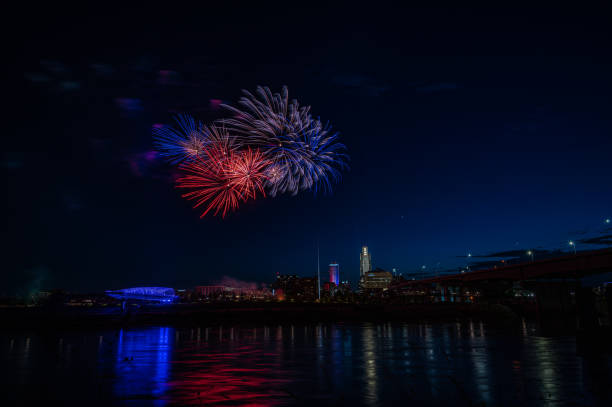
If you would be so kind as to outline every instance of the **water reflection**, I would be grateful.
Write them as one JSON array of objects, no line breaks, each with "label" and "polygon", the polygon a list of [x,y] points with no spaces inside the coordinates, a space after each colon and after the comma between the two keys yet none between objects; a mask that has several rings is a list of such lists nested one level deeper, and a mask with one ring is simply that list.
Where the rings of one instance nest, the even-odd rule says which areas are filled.
[{"label": "water reflection", "polygon": [[363,359],[362,369],[364,373],[365,389],[365,399],[368,404],[376,404],[378,397],[378,393],[377,389],[378,385],[378,378],[376,362],[376,346],[377,342],[376,338],[377,334],[380,330],[380,326],[375,328],[368,324],[363,327],[363,352],[362,361]]},{"label": "water reflection", "polygon": [[473,381],[476,387],[477,393],[477,399],[487,404],[491,403],[490,384],[493,374],[490,370],[489,359],[489,349],[487,349],[487,344],[486,340],[476,340],[476,338],[470,338],[470,346],[471,348],[470,357],[473,368]]},{"label": "water reflection", "polygon": [[[151,400],[153,405],[164,405],[163,397],[166,390],[170,369],[171,343],[169,338],[173,337],[174,329],[166,327],[132,330],[120,330],[117,342],[117,348],[115,360],[115,367],[116,379],[114,389],[115,394],[122,400]],[[177,331],[175,341],[179,338]]]},{"label": "water reflection", "polygon": [[15,395],[9,405],[30,404],[37,396],[46,402],[62,405],[87,405],[94,401],[102,405],[333,405],[374,405],[393,404],[398,400],[417,406],[450,405],[507,405],[538,406],[576,404],[605,405],[612,401],[609,380],[612,375],[610,356],[601,356],[596,360],[584,361],[576,356],[574,338],[545,338],[532,335],[533,328],[525,321],[516,333],[499,332],[477,320],[445,324],[337,324],[250,326],[233,325],[179,329],[160,327],[126,329],[108,332],[75,333],[50,336],[24,335],[0,336],[2,370],[2,381]]},{"label": "water reflection", "polygon": [[172,402],[182,405],[211,405],[220,404],[241,405],[245,404],[262,405],[282,404],[284,400],[290,399],[292,393],[286,388],[291,379],[282,375],[283,368],[281,361],[284,339],[282,326],[275,328],[274,336],[270,337],[269,327],[262,327],[263,335],[258,335],[257,328],[241,330],[235,326],[228,329],[218,328],[218,335],[211,335],[215,340],[208,342],[208,334],[198,348],[195,343],[187,341],[182,342],[174,355],[172,366],[172,377],[168,383],[168,396]]}]

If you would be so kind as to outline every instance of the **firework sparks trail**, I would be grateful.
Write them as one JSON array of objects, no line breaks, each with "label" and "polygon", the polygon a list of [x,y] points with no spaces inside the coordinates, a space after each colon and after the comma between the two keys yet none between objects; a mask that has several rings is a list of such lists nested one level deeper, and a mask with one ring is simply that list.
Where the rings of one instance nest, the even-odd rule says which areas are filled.
[{"label": "firework sparks trail", "polygon": [[219,120],[219,125],[207,126],[185,114],[177,116],[178,130],[167,126],[154,129],[155,146],[163,157],[173,164],[178,164],[184,176],[177,180],[176,187],[190,189],[183,197],[195,201],[194,207],[204,206],[203,217],[210,212],[224,216],[229,212],[237,209],[241,202],[256,198],[258,194],[265,196],[265,189],[271,197],[283,193],[296,194],[303,190],[331,192],[333,184],[340,180],[342,170],[348,168],[346,147],[338,141],[338,134],[331,131],[331,127],[312,117],[309,106],[301,107],[296,100],[289,101],[287,88],[283,87],[280,93],[272,93],[268,87],[258,87],[255,94],[245,91],[239,102],[240,108],[224,105],[220,105],[232,113],[232,118]]},{"label": "firework sparks trail", "polygon": [[200,159],[182,164],[179,168],[187,174],[183,177],[178,179],[176,184],[178,188],[187,188],[192,190],[181,196],[190,200],[196,200],[194,208],[201,206],[206,207],[201,217],[212,211],[215,216],[220,213],[223,218],[229,212],[237,209],[241,201],[245,201],[250,198],[255,199],[258,192],[265,196],[263,185],[266,178],[264,172],[267,162],[259,151],[249,149],[240,152],[232,151],[227,144],[215,144],[209,146],[205,153],[206,159]]},{"label": "firework sparks trail", "polygon": [[226,105],[221,105],[233,113],[235,117],[221,121],[233,132],[237,134],[242,143],[258,147],[271,162],[273,175],[266,184],[271,196],[287,192],[294,195],[303,190],[314,188],[315,192],[320,189],[326,192],[330,191],[332,183],[339,179],[339,170],[347,167],[346,161],[348,157],[343,152],[345,146],[336,142],[337,134],[332,133],[330,126],[323,126],[320,120],[312,118],[309,107],[300,107],[296,100],[289,101],[287,88],[283,87],[281,93],[273,94],[269,88],[258,87],[256,95],[244,90],[244,96],[239,101],[242,109]]},{"label": "firework sparks trail", "polygon": [[178,164],[185,161],[190,161],[200,157],[208,141],[206,129],[201,122],[197,121],[192,117],[186,114],[178,114],[175,119],[178,126],[178,130],[168,125],[153,129],[154,145],[162,156],[166,158],[171,164]]},{"label": "firework sparks trail", "polygon": [[233,153],[231,157],[227,162],[226,174],[232,185],[238,189],[244,200],[251,198],[255,198],[259,191],[265,198],[265,193],[263,187],[266,177],[265,169],[267,168],[268,162],[259,150],[252,150],[248,147],[247,150],[237,153]]}]

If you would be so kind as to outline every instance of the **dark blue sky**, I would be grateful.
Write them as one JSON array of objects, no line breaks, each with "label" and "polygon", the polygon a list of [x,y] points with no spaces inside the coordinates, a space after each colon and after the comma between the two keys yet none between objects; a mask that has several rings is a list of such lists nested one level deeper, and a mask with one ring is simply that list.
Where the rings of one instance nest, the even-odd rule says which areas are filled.
[{"label": "dark blue sky", "polygon": [[[249,281],[270,282],[276,272],[309,275],[315,272],[316,241],[320,243],[322,268],[331,261],[340,262],[342,278],[357,279],[360,245],[369,245],[375,267],[413,272],[425,264],[430,271],[465,266],[467,252],[488,260],[514,256],[490,256],[502,251],[567,250],[567,240],[577,240],[579,250],[610,246],[611,227],[604,220],[612,216],[612,97],[611,27],[603,9],[488,8],[484,9],[359,9],[354,5],[335,9],[159,9],[122,11],[91,9],[43,10],[11,35],[8,99],[2,150],[3,204],[6,218],[2,294],[42,286],[82,291],[138,285],[189,286],[217,281],[226,276]],[[221,117],[214,100],[235,103],[242,89],[254,89],[257,85],[288,86],[291,94],[339,131],[351,157],[351,168],[330,197],[306,193],[251,202],[224,220],[199,216],[172,186],[172,168],[152,156],[151,125],[171,122],[172,113],[186,111],[207,122]],[[604,246],[587,243],[598,237]]]}]

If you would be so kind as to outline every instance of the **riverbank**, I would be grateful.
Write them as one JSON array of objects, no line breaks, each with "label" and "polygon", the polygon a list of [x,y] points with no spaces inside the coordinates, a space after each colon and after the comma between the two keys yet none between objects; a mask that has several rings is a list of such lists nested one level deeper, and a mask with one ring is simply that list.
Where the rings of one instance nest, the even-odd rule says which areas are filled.
[{"label": "riverbank", "polygon": [[475,318],[501,324],[514,324],[521,320],[520,313],[507,307],[498,305],[458,304],[416,304],[400,305],[392,304],[378,305],[295,303],[227,303],[223,304],[178,304],[161,306],[149,305],[129,307],[124,313],[118,307],[68,307],[50,308],[38,307],[4,308],[0,309],[3,329],[27,328],[32,329],[102,327],[141,325],[168,325],[175,326],[199,324],[230,323],[276,323],[299,322],[363,322],[398,321],[415,322],[427,320],[443,320],[448,321],[460,319]]}]

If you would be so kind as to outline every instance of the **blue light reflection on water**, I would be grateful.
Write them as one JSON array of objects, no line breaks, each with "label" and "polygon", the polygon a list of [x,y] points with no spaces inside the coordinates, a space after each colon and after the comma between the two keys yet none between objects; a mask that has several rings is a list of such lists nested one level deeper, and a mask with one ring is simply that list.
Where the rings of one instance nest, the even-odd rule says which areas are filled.
[{"label": "blue light reflection on water", "polygon": [[171,340],[174,336],[174,329],[167,327],[157,327],[142,329],[120,329],[115,358],[115,365],[116,380],[114,386],[114,393],[121,400],[145,400],[150,399],[155,401],[154,405],[164,405],[164,395],[169,377],[172,347]]},{"label": "blue light reflection on water", "polygon": [[0,351],[3,385],[10,389],[16,403],[23,404],[37,400],[68,405],[240,405],[244,404],[275,405],[307,404],[326,405],[350,404],[359,405],[386,405],[400,399],[413,405],[505,405],[538,406],[561,405],[605,405],[612,400],[610,381],[612,360],[609,356],[586,359],[576,356],[574,339],[570,337],[547,338],[535,335],[533,329],[526,326],[517,333],[498,332],[478,322],[459,323],[391,324],[366,323],[357,325],[340,324],[196,327],[185,329],[162,327],[133,328],[102,332],[63,333],[50,335],[0,335]]}]

